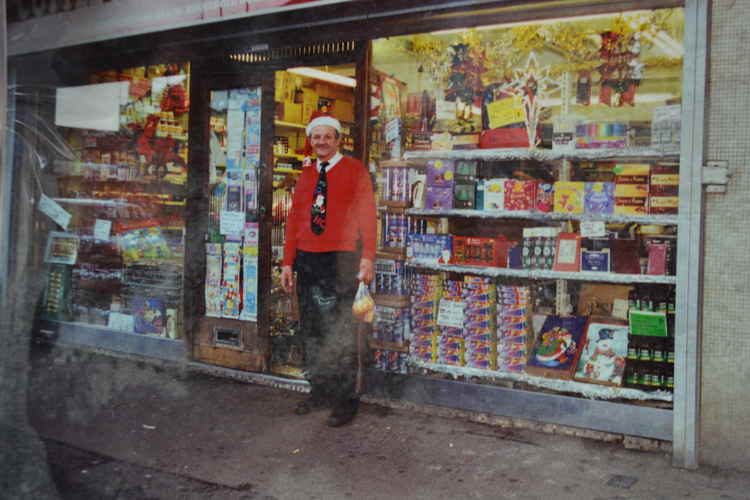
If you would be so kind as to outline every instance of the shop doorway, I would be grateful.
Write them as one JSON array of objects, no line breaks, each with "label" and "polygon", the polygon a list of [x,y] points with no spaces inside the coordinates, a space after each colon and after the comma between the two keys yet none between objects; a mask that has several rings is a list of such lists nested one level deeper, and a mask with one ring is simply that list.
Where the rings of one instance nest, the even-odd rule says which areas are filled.
[{"label": "shop doorway", "polygon": [[341,119],[343,130],[342,152],[361,159],[367,148],[364,142],[366,124],[362,112],[367,90],[354,81],[365,81],[367,44],[345,41],[233,54],[194,63],[190,152],[191,172],[187,205],[185,301],[186,328],[192,360],[246,371],[267,372],[295,378],[303,377],[300,369],[304,354],[296,345],[297,314],[295,298],[283,292],[279,283],[285,226],[294,186],[305,161],[305,128],[313,111],[325,111]]},{"label": "shop doorway", "polygon": [[314,160],[306,143],[305,127],[314,112],[323,112],[335,117],[342,123],[342,141],[341,152],[346,155],[356,155],[355,142],[359,140],[355,121],[356,95],[356,64],[346,64],[319,66],[296,66],[275,72],[273,152],[273,169],[271,215],[271,248],[269,329],[271,344],[270,370],[274,373],[297,378],[302,377],[301,366],[304,355],[301,343],[297,342],[298,312],[296,296],[287,294],[281,288],[280,277],[283,254],[285,223],[288,217],[296,180],[307,162]]},{"label": "shop doorway", "polygon": [[265,371],[269,354],[268,329],[268,304],[262,291],[268,289],[266,269],[270,267],[269,228],[266,208],[269,202],[271,174],[269,149],[270,121],[266,118],[273,113],[272,80],[261,73],[248,76],[202,78],[194,104],[198,109],[196,146],[193,150],[188,216],[186,261],[188,265],[186,293],[192,327],[191,348],[193,360],[250,371]]}]

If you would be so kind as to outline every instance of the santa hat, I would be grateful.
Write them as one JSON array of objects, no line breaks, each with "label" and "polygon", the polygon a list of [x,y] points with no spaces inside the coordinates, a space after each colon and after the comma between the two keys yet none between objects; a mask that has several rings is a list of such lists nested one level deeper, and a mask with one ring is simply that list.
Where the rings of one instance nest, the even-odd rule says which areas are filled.
[{"label": "santa hat", "polygon": [[339,121],[335,118],[327,114],[320,112],[314,112],[311,117],[310,121],[306,128],[306,135],[310,136],[313,128],[319,126],[323,125],[333,127],[337,132],[341,132],[341,125]]},{"label": "santa hat", "polygon": [[320,125],[325,125],[333,127],[337,132],[341,132],[341,125],[339,121],[326,113],[321,111],[314,111],[311,115],[309,124],[307,125],[306,132],[305,143],[303,153],[305,157],[311,156],[313,151],[310,141],[310,136],[313,128]]}]

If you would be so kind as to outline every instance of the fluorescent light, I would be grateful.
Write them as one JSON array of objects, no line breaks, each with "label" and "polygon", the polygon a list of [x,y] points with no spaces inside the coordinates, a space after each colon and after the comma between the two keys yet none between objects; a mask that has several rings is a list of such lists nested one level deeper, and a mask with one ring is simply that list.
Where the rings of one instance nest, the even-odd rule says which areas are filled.
[{"label": "fluorescent light", "polygon": [[287,69],[288,72],[320,80],[326,81],[340,85],[351,87],[356,87],[356,80],[352,78],[308,67],[296,67]]}]

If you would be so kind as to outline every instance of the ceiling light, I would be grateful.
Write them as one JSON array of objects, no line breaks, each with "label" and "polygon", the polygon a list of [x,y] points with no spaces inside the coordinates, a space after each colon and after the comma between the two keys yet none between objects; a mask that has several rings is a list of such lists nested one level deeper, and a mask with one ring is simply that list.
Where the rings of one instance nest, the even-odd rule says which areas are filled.
[{"label": "ceiling light", "polygon": [[340,85],[351,87],[356,87],[356,79],[337,74],[324,71],[309,67],[296,67],[287,69],[288,72]]}]

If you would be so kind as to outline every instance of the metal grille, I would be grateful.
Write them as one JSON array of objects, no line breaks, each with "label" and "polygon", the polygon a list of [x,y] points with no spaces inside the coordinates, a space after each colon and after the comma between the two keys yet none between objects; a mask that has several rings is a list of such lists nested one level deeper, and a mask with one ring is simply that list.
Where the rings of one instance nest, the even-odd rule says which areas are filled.
[{"label": "metal grille", "polygon": [[327,56],[325,55],[353,53],[356,51],[357,45],[355,41],[336,41],[319,43],[298,47],[287,47],[258,50],[254,50],[244,53],[230,54],[229,59],[234,61],[252,64],[308,57]]}]

